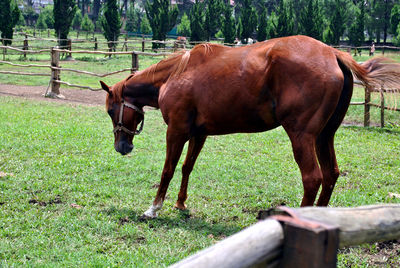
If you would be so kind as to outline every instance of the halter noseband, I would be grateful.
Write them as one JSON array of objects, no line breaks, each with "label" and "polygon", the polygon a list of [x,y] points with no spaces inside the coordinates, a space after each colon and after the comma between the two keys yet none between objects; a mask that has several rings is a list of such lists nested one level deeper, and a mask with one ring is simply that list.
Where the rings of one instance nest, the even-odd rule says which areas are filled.
[{"label": "halter noseband", "polygon": [[139,130],[132,131],[125,127],[122,122],[123,116],[123,111],[125,106],[132,109],[141,114],[144,116],[144,115],[144,111],[140,108],[133,104],[126,102],[122,99],[121,104],[119,116],[119,121],[117,125],[114,129],[113,132],[115,133],[119,131],[122,131],[132,136],[139,135],[143,129],[144,121],[144,117],[139,128]]}]

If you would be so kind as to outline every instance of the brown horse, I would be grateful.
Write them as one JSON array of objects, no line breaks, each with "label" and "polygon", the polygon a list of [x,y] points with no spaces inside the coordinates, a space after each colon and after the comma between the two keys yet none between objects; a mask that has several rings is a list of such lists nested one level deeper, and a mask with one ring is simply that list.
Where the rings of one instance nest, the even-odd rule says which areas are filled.
[{"label": "brown horse", "polygon": [[383,58],[372,59],[361,65],[356,63],[349,54],[342,52],[306,36],[295,36],[275,39],[239,48],[233,48],[210,44],[199,45],[188,51],[176,54],[144,70],[131,75],[111,88],[101,81],[102,88],[108,92],[106,107],[114,125],[115,149],[122,154],[131,153],[133,137],[142,130],[144,117],[143,106],[151,106],[160,109],[167,127],[167,153],[159,187],[153,205],[145,212],[144,217],[157,217],[157,211],[161,209],[167,190],[185,143],[189,141],[188,152],[182,168],[182,179],[181,186],[175,206],[180,209],[186,209],[187,190],[189,175],[208,135],[220,135],[239,132],[243,133],[260,132],[283,126],[291,141],[295,159],[300,169],[303,183],[304,193],[301,206],[310,206],[314,204],[318,190],[322,183],[322,190],[317,202],[317,206],[327,206],[339,174],[334,148],[334,135],[344,117],[349,105],[353,89],[353,74],[368,87],[380,86],[384,83],[391,86],[399,86],[400,65],[393,63],[386,63]]}]

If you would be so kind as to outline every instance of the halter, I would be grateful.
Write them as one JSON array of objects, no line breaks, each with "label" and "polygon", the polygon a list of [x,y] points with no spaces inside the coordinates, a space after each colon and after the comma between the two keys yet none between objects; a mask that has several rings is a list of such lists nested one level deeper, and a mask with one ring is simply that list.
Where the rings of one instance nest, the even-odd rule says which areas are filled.
[{"label": "halter", "polygon": [[122,131],[132,136],[139,135],[143,129],[144,121],[144,117],[139,128],[139,130],[132,131],[125,127],[122,122],[123,116],[123,111],[125,106],[132,109],[141,114],[144,116],[144,115],[144,111],[140,108],[136,106],[133,104],[126,102],[122,99],[121,104],[119,116],[119,121],[117,125],[114,129],[113,132],[115,133],[119,131]]}]

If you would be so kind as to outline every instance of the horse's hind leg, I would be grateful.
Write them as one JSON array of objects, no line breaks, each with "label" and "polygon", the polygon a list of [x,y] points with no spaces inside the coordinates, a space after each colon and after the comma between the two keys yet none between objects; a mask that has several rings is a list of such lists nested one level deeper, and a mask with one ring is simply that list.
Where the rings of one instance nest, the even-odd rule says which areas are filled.
[{"label": "horse's hind leg", "polygon": [[188,151],[182,168],[182,176],[181,187],[178,195],[178,199],[175,205],[175,207],[182,210],[186,209],[185,202],[187,198],[187,191],[189,176],[192,170],[196,160],[206,140],[206,136],[193,136],[189,141]]},{"label": "horse's hind leg", "polygon": [[339,65],[344,75],[344,80],[342,90],[339,101],[332,116],[331,117],[317,139],[316,151],[323,175],[322,190],[317,203],[318,206],[327,206],[328,204],[339,174],[334,147],[334,137],[335,133],[341,124],[344,118],[350,103],[353,90],[353,77],[351,72],[339,61]]},{"label": "horse's hind leg", "polygon": [[334,134],[328,135],[321,133],[317,140],[316,150],[320,166],[323,174],[322,189],[316,206],[327,206],[329,202],[332,193],[338,177],[339,177],[339,171],[337,163],[336,158],[334,147]]},{"label": "horse's hind leg", "polygon": [[300,169],[302,177],[304,191],[304,195],[302,201],[301,206],[310,206],[314,205],[314,202],[322,181],[322,174],[316,158],[315,148],[316,136],[312,134],[301,132],[295,132],[287,131],[292,143],[293,151],[295,159]]}]

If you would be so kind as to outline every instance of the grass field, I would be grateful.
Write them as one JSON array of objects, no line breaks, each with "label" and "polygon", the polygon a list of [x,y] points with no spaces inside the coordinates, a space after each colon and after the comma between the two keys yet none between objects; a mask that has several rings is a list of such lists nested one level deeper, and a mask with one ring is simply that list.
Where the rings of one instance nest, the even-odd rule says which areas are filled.
[{"label": "grass field", "polygon": [[[67,266],[108,267],[126,266],[153,267],[169,265],[254,223],[258,210],[264,209],[284,203],[289,206],[298,206],[302,196],[302,188],[300,174],[292,156],[290,143],[282,128],[259,134],[243,134],[209,137],[196,165],[189,184],[188,212],[180,212],[172,208],[177,196],[180,179],[179,167],[171,184],[164,207],[158,219],[146,222],[139,221],[140,215],[148,208],[155,194],[165,155],[165,128],[159,111],[149,111],[146,115],[146,124],[144,132],[135,138],[135,149],[131,155],[123,157],[114,151],[111,125],[103,107],[90,107],[23,100],[10,97],[0,97],[0,236],[0,267],[24,266],[43,267]],[[388,192],[400,193],[400,129],[395,127],[385,128],[341,127],[337,134],[336,143],[338,162],[342,172],[330,203],[331,206],[354,206],[381,203],[400,203],[399,199],[389,197]],[[344,250],[339,256],[339,267],[365,266],[369,263],[361,253],[374,250],[374,244]],[[388,263],[400,263],[399,253],[389,258]]]},{"label": "grass field", "polygon": [[[300,173],[292,155],[290,142],[282,128],[259,134],[243,134],[209,137],[192,174],[189,184],[188,212],[173,210],[180,184],[180,164],[170,186],[166,201],[158,219],[142,223],[139,218],[152,202],[156,192],[165,155],[165,127],[159,111],[149,111],[146,115],[146,125],[143,133],[135,138],[135,149],[131,155],[123,157],[114,151],[111,123],[103,107],[93,107],[32,101],[0,96],[0,267],[59,267],[116,267],[121,266],[156,267],[169,265],[253,224],[258,211],[282,204],[297,207],[303,195]],[[336,147],[341,175],[331,200],[330,206],[354,206],[381,203],[400,203],[400,199],[390,198],[389,193],[400,193],[400,112],[386,111],[386,128],[348,126],[339,128],[336,138]],[[130,56],[120,56],[109,59],[98,56],[77,55],[72,62],[62,61],[60,66],[102,73],[129,67],[131,62]],[[364,267],[371,264],[364,254],[377,252],[375,244],[343,249],[339,255],[339,267]],[[47,86],[49,77],[17,76],[0,74],[0,83]],[[60,78],[71,83],[97,87],[99,78],[63,72]],[[350,106],[345,122],[361,124],[363,119],[363,106]],[[6,59],[23,64],[49,62],[49,56],[33,56],[26,62],[15,54]],[[162,58],[140,57],[141,70]],[[400,251],[388,256],[387,265],[400,263]],[[110,85],[125,77],[127,72],[103,79]],[[363,88],[356,88],[352,101],[364,101]],[[371,119],[374,125],[379,123],[379,110],[371,107]],[[28,71],[19,67],[0,65],[0,70]],[[373,102],[379,103],[378,95],[374,93]],[[390,56],[399,61],[397,54]],[[396,98],[393,105],[399,104]]]}]

